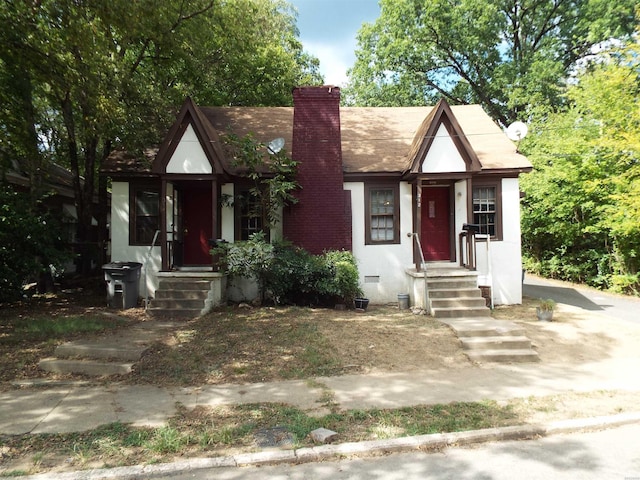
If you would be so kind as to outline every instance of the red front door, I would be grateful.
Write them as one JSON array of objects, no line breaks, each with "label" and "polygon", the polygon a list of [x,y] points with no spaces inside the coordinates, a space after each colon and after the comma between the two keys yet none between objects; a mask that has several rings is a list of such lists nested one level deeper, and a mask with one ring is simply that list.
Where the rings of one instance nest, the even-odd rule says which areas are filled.
[{"label": "red front door", "polygon": [[436,261],[451,260],[450,248],[451,244],[450,238],[450,191],[449,187],[426,187],[422,189],[421,210],[421,228],[420,237],[425,261]]},{"label": "red front door", "polygon": [[209,239],[212,237],[212,197],[210,189],[187,189],[182,196],[183,228],[183,261],[184,265],[210,265],[212,260],[210,253]]}]

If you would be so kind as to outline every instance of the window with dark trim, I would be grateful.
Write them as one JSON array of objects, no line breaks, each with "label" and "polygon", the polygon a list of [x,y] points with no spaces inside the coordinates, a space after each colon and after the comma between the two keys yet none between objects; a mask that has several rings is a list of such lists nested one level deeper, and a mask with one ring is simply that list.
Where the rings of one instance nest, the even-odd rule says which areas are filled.
[{"label": "window with dark trim", "polygon": [[473,208],[473,223],[480,226],[479,234],[488,234],[494,239],[501,239],[502,235],[501,214],[501,196],[500,181],[479,184],[474,181],[472,202]]},{"label": "window with dark trim", "polygon": [[155,233],[160,227],[160,218],[159,214],[160,210],[159,200],[160,200],[159,188],[155,186],[132,186],[130,189],[130,204],[131,208],[130,217],[130,244],[135,245],[151,245]]},{"label": "window with dark trim", "polygon": [[373,184],[365,186],[365,244],[395,244],[400,243],[399,232],[399,219],[400,215],[399,200],[399,188],[397,184]]},{"label": "window with dark trim", "polygon": [[236,238],[240,240],[248,240],[253,233],[260,232],[264,232],[268,241],[270,232],[265,228],[266,223],[260,199],[251,193],[250,189],[244,189],[239,192],[234,202],[236,219]]}]

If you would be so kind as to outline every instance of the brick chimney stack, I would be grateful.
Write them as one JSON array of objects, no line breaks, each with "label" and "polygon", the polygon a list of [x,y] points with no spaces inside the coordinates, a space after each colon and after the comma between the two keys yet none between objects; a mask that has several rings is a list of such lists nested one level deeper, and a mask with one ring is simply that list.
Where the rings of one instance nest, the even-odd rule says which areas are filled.
[{"label": "brick chimney stack", "polygon": [[300,202],[287,208],[284,219],[284,238],[314,254],[321,254],[324,250],[337,249],[351,250],[351,205],[349,193],[344,191],[340,124],[340,88],[323,85],[322,87],[298,87],[293,90],[294,108],[292,150],[292,158],[298,162],[298,181],[302,187],[297,193]]}]

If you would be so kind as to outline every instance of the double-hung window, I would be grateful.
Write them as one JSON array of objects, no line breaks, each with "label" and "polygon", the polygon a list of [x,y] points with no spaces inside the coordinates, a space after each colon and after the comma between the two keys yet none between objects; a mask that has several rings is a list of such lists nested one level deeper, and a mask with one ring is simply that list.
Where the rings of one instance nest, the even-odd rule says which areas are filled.
[{"label": "double-hung window", "polygon": [[499,182],[483,184],[474,184],[473,189],[473,223],[479,225],[479,233],[489,235],[495,239],[499,239],[502,235],[500,207],[501,198]]},{"label": "double-hung window", "polygon": [[251,235],[258,232],[264,232],[267,240],[269,237],[269,231],[264,227],[267,223],[264,217],[264,211],[260,202],[260,199],[247,188],[241,190],[234,203],[235,207],[236,223],[236,238],[243,240],[248,240]]},{"label": "double-hung window", "polygon": [[400,213],[399,204],[399,188],[397,184],[377,185],[371,185],[365,186],[365,244],[395,244],[400,243],[399,234],[399,217]]},{"label": "double-hung window", "polygon": [[130,192],[130,203],[132,211],[130,213],[130,244],[135,245],[150,245],[156,232],[160,227],[160,218],[159,213],[160,209],[159,202],[160,197],[159,188],[152,186],[132,186]]}]

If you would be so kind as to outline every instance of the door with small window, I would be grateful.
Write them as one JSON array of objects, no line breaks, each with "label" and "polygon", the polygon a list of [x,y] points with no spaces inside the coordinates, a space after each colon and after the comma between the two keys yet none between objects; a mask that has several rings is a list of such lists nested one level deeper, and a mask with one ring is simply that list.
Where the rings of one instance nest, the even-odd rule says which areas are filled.
[{"label": "door with small window", "polygon": [[447,186],[438,186],[434,187],[425,187],[422,189],[421,202],[421,226],[420,237],[425,261],[444,261],[451,260],[451,209],[450,188]]},{"label": "door with small window", "polygon": [[213,202],[211,188],[189,188],[184,191],[182,197],[182,229],[183,251],[183,263],[185,266],[190,265],[210,265],[212,260],[210,252],[210,240],[213,234],[212,222]]}]

